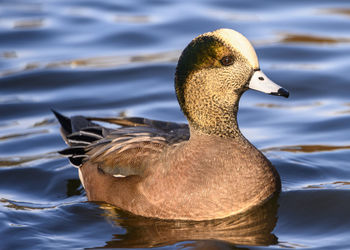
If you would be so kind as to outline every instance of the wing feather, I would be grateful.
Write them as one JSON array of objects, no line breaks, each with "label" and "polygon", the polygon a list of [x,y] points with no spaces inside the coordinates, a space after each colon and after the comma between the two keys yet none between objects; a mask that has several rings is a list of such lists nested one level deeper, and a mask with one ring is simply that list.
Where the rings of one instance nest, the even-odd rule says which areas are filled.
[{"label": "wing feather", "polygon": [[[80,116],[69,118],[62,115],[56,111],[53,111],[62,125],[63,135],[65,140],[70,147],[59,152],[69,157],[71,163],[76,166],[80,167],[87,161],[96,163],[99,169],[106,173],[116,176],[142,175],[145,171],[149,161],[155,159],[166,147],[175,146],[180,143],[189,139],[189,129],[187,124],[160,121],[137,117],[125,118],[95,118],[91,117],[87,118]],[[103,127],[96,123],[94,122],[105,122],[120,126],[119,128],[113,129]]]}]

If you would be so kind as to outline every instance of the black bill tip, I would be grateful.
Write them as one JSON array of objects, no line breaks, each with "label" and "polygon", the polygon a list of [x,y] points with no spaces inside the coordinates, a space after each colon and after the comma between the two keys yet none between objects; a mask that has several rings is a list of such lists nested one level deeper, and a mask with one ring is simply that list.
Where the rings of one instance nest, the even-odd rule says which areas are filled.
[{"label": "black bill tip", "polygon": [[272,94],[270,95],[282,96],[288,98],[289,96],[289,91],[283,88],[279,88],[277,92],[270,93]]}]

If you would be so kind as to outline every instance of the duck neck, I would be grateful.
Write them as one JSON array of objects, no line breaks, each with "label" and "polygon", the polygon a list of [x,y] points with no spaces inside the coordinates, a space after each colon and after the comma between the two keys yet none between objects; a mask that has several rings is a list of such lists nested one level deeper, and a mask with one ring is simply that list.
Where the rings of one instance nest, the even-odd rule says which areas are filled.
[{"label": "duck neck", "polygon": [[237,121],[237,116],[240,96],[236,96],[235,100],[233,105],[207,105],[206,103],[198,102],[196,105],[196,109],[189,109],[188,116],[189,123],[191,130],[191,134],[195,133],[196,134],[214,135],[225,138],[242,138],[243,136],[240,131]]}]

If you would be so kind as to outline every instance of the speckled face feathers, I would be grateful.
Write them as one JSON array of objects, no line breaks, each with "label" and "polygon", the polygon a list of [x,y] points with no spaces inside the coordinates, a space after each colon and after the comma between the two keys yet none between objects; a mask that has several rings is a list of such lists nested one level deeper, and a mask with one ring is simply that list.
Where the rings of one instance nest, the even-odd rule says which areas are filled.
[{"label": "speckled face feathers", "polygon": [[220,29],[215,31],[203,34],[195,38],[185,49],[179,59],[175,77],[175,85],[177,97],[182,110],[186,116],[192,131],[211,135],[214,134],[223,137],[241,137],[236,120],[239,99],[243,92],[249,88],[269,94],[289,97],[289,92],[285,89],[274,83],[263,74],[259,67],[259,63],[254,49],[249,41],[241,34],[233,30],[227,29]]},{"label": "speckled face feathers", "polygon": [[208,134],[216,134],[222,136],[236,136],[239,132],[236,122],[236,114],[238,107],[238,102],[241,95],[247,88],[247,84],[253,73],[254,69],[258,67],[258,61],[254,49],[246,38],[239,33],[232,30],[225,29],[221,29],[213,32],[206,33],[197,37],[186,47],[181,56],[178,63],[175,80],[176,93],[181,107],[188,120],[191,127],[198,131]]}]

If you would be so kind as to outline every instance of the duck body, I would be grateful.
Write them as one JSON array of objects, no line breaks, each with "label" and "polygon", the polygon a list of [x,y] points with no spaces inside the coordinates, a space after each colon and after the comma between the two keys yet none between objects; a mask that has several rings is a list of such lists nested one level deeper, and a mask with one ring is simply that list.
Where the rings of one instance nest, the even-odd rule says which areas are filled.
[{"label": "duck body", "polygon": [[[68,156],[73,165],[79,166],[79,174],[89,200],[106,202],[137,215],[165,219],[188,220],[208,220],[222,218],[240,213],[264,202],[281,190],[280,177],[267,158],[242,135],[238,127],[236,118],[240,96],[246,89],[251,88],[271,94],[288,96],[286,91],[273,83],[260,71],[255,53],[250,44],[241,34],[232,30],[222,29],[199,36],[191,42],[180,57],[175,80],[175,87],[180,105],[189,122],[189,125],[136,118],[94,118],[76,117],[68,118],[54,111],[62,126],[62,136],[70,147],[60,152]],[[99,125],[95,121],[108,122],[120,126],[115,129],[105,128]],[[255,82],[267,83],[267,89]]]},{"label": "duck body", "polygon": [[[174,149],[165,150],[162,162],[155,163],[150,178],[146,178],[140,186],[142,192],[153,207],[155,215],[151,217],[179,219],[204,220],[222,218],[241,212],[258,204],[280,190],[279,177],[267,160],[261,153],[250,145],[243,146],[239,143],[221,138],[214,138],[205,136],[192,136],[190,140],[179,145]],[[165,171],[163,165],[164,161],[171,163]],[[254,149],[254,153],[248,156],[244,153]],[[160,184],[158,180],[163,180]]]}]

